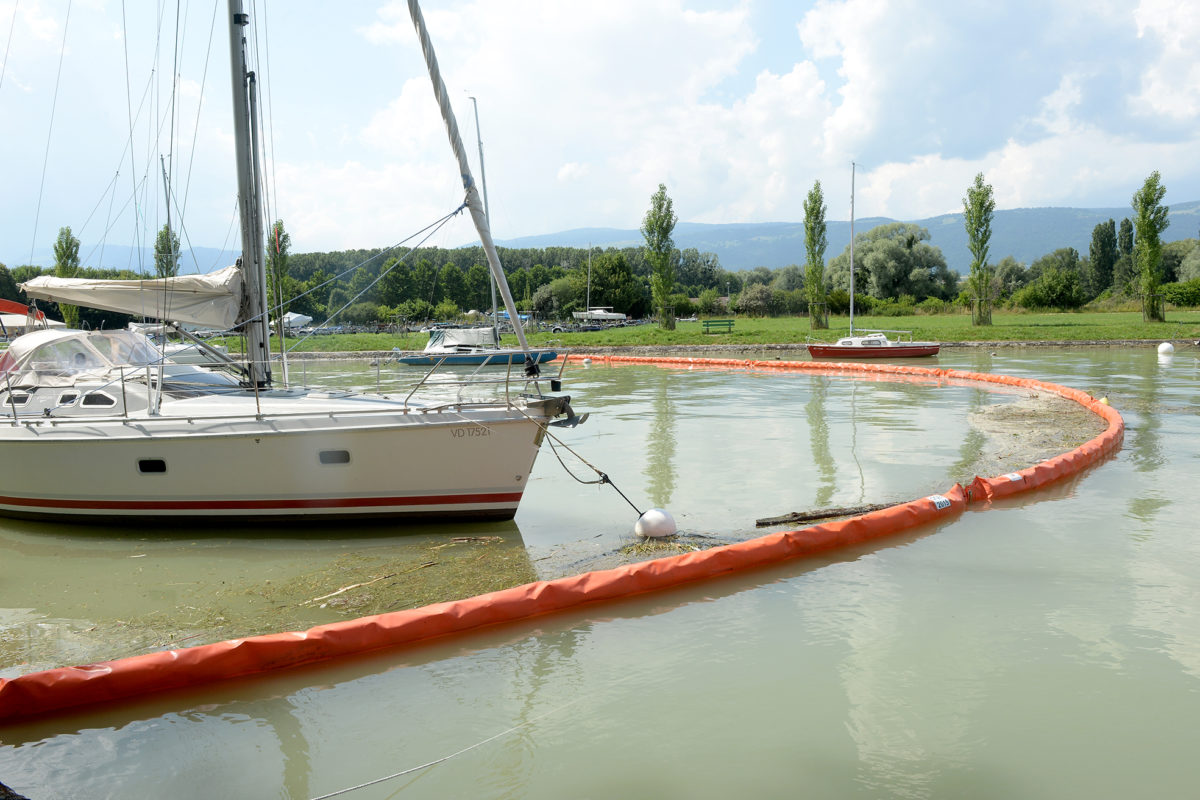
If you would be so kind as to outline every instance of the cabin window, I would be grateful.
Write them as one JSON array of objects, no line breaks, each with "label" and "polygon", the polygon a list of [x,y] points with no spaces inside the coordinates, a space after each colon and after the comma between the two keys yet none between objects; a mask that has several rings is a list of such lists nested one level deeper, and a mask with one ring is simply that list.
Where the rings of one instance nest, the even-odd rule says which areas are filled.
[{"label": "cabin window", "polygon": [[11,392],[5,399],[5,404],[15,406],[23,406],[27,404],[30,398],[30,394],[23,392]]},{"label": "cabin window", "polygon": [[73,404],[77,401],[79,396],[78,392],[64,392],[59,396],[57,405],[62,406],[68,406]]},{"label": "cabin window", "polygon": [[116,403],[115,398],[105,392],[97,391],[84,394],[81,405],[85,407],[113,407]]},{"label": "cabin window", "polygon": [[167,472],[166,467],[165,460],[161,459],[139,459],[138,464],[138,469],[141,474],[161,474]]},{"label": "cabin window", "polygon": [[348,464],[350,461],[350,455],[348,451],[344,450],[328,450],[319,452],[319,459],[321,464],[331,465],[340,464]]}]

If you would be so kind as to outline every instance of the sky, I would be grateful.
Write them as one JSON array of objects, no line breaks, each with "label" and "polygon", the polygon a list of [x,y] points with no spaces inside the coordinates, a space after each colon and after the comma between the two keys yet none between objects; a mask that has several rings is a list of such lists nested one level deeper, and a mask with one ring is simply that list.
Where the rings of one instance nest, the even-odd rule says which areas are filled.
[{"label": "sky", "polygon": [[[1124,207],[1151,171],[1160,170],[1168,203],[1200,200],[1200,4],[1190,0],[1034,0],[921,2],[917,0],[426,0],[424,12],[474,169],[479,170],[472,96],[477,99],[493,233],[499,240],[587,227],[638,228],[659,183],[665,184],[680,221],[710,223],[801,221],[806,193],[820,180],[832,221],[849,218],[851,162],[855,162],[855,215],[911,220],[957,211],[975,174],[983,172],[1000,209],[1049,206]],[[172,186],[172,221],[183,215],[184,246],[229,247],[236,237],[225,1],[71,0],[0,0],[0,260],[12,266],[49,247],[65,224],[83,241],[84,265],[98,265],[101,244],[149,244],[166,219],[162,169]],[[476,238],[463,215],[423,238],[419,232],[459,206],[462,189],[404,2],[249,1],[267,138],[265,173],[270,217],[284,219],[295,253],[418,243],[454,247]]]}]

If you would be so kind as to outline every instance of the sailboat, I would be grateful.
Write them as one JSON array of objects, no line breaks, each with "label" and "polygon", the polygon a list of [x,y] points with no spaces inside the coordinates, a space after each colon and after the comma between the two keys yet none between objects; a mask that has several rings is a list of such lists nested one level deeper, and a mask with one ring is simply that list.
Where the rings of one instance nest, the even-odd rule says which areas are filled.
[{"label": "sailboat", "polygon": [[[492,324],[489,328],[475,327],[456,328],[438,327],[430,330],[428,342],[420,353],[404,352],[395,347],[396,354],[391,360],[397,363],[416,366],[509,366],[513,364],[530,363],[538,364],[555,360],[559,354],[552,349],[501,348],[495,277],[489,279],[492,305],[491,314]],[[490,223],[483,145],[479,124],[477,100],[472,96],[476,128],[485,219]]]},{"label": "sailboat", "polygon": [[[850,301],[849,316],[850,328],[849,335],[841,338],[834,344],[810,342],[806,345],[810,356],[814,358],[832,358],[856,360],[864,359],[921,357],[937,355],[940,349],[940,343],[913,341],[911,331],[867,329],[860,329],[861,335],[856,336],[854,330],[855,263],[854,258],[854,187],[855,165],[852,161],[852,173],[850,203]],[[893,334],[895,338],[889,338],[887,334]]]},{"label": "sailboat", "polygon": [[[137,331],[41,330],[15,338],[0,364],[0,515],[38,518],[96,519],[358,517],[510,518],[515,515],[548,425],[577,425],[568,395],[543,394],[534,364],[515,385],[509,378],[489,382],[493,397],[468,401],[457,384],[418,403],[416,391],[393,396],[282,386],[273,381],[268,324],[254,73],[249,72],[245,28],[250,22],[241,0],[227,0],[242,255],[237,264],[211,274],[138,281],[96,281],[41,277],[21,285],[29,296],[161,319],[185,335],[184,324],[242,331],[247,356],[234,373],[168,361]],[[499,263],[419,7],[410,0],[411,12],[466,191],[466,200],[523,349],[528,347]]]},{"label": "sailboat", "polygon": [[503,366],[533,362],[541,363],[555,360],[559,356],[556,350],[542,348],[528,351],[519,348],[501,347],[494,327],[473,327],[469,328],[435,328],[429,331],[429,340],[421,353],[406,353],[399,350],[391,360],[401,364],[420,366],[448,365]]}]

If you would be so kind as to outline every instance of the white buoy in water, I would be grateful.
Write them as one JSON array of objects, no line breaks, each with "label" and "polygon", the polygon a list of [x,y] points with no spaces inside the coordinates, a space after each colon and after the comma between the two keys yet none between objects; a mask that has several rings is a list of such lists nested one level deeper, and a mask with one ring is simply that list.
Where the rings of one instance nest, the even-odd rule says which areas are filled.
[{"label": "white buoy in water", "polygon": [[1172,343],[1168,342],[1162,342],[1158,347],[1158,353],[1161,355],[1166,355],[1173,354],[1175,348]]},{"label": "white buoy in water", "polygon": [[664,538],[674,535],[677,531],[676,524],[671,514],[663,509],[653,508],[642,514],[635,526],[635,533],[644,538]]},{"label": "white buoy in water", "polygon": [[584,358],[581,363],[585,366],[590,366],[592,362],[593,361],[589,358]]}]

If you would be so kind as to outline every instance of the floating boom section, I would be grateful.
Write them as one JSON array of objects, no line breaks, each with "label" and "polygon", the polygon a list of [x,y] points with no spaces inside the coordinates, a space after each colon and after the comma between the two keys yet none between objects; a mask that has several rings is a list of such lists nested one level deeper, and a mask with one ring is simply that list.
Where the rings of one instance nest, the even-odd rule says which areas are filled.
[{"label": "floating boom section", "polygon": [[1116,410],[1082,391],[1027,378],[887,364],[835,363],[578,355],[573,360],[588,358],[607,364],[650,364],[664,368],[731,369],[776,372],[880,376],[895,380],[954,381],[1011,386],[1048,392],[1081,404],[1107,422],[1106,431],[1080,447],[1017,472],[990,478],[977,477],[967,486],[956,484],[944,492],[846,519],[795,530],[770,533],[755,539],[553,580],[536,582],[465,599],[317,626],[306,631],[271,634],[146,654],[104,663],[60,668],[0,679],[0,723],[108,702],[126,702],[152,693],[180,689],[194,690],[201,684],[253,675],[472,631],[649,592],[863,544],[921,526],[943,523],[973,506],[986,508],[993,500],[1045,486],[1107,459],[1120,447],[1125,424]]},{"label": "floating boom section", "polygon": [[460,171],[466,196],[466,202],[488,261],[489,268],[499,289],[522,350],[528,351],[529,347],[490,232],[490,228],[478,189],[471,172],[465,149],[440,71],[435,53],[417,0],[408,0],[410,15],[419,38],[435,94]]}]

